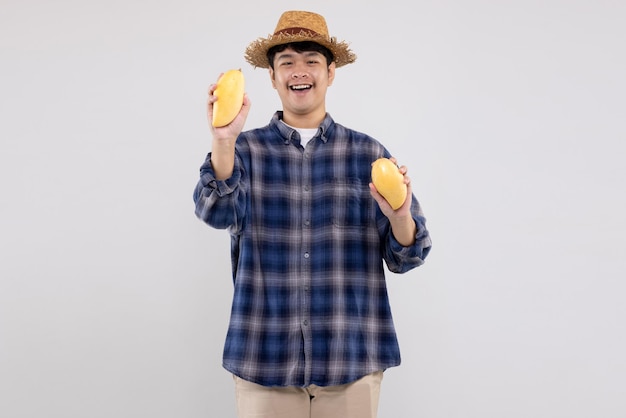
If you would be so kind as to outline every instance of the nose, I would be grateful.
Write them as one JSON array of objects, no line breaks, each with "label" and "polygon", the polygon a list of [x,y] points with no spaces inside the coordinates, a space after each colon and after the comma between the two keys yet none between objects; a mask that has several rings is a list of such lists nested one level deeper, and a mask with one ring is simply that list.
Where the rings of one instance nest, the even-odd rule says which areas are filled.
[{"label": "nose", "polygon": [[294,79],[302,79],[308,77],[308,74],[307,69],[305,63],[298,61],[296,61],[294,66],[292,75],[290,76]]},{"label": "nose", "polygon": [[306,72],[302,71],[295,71],[293,72],[291,77],[294,79],[303,79],[308,77],[308,75]]}]

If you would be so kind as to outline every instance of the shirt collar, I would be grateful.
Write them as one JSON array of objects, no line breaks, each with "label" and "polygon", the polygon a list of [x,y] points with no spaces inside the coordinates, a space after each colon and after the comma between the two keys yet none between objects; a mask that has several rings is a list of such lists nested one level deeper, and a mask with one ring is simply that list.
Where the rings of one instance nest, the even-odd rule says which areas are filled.
[{"label": "shirt collar", "polygon": [[[281,122],[283,115],[283,111],[276,111],[269,124],[272,125],[279,131],[284,143],[288,145],[293,141],[299,141],[300,137],[297,131],[294,129]],[[314,136],[318,137],[325,143],[329,140],[326,135],[334,122],[331,116],[327,112],[325,117],[318,129],[318,133]]]}]

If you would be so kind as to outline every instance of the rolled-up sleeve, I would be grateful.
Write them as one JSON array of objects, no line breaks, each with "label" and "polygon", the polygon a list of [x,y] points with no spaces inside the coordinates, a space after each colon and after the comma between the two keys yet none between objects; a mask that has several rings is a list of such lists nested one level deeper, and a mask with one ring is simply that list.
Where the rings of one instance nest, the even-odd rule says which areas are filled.
[{"label": "rolled-up sleeve", "polygon": [[233,173],[227,180],[217,180],[210,160],[210,152],[200,169],[200,177],[193,194],[196,216],[204,222],[217,229],[240,229],[245,211],[245,188],[243,184],[242,166],[239,158],[236,155]]},{"label": "rolled-up sleeve", "polygon": [[390,271],[396,273],[404,273],[423,264],[431,249],[432,244],[430,235],[425,225],[426,221],[419,206],[415,197],[412,210],[413,214],[413,218],[416,224],[416,229],[415,242],[411,245],[405,247],[396,240],[389,226],[386,230],[387,241],[384,247],[384,253],[383,257]]}]

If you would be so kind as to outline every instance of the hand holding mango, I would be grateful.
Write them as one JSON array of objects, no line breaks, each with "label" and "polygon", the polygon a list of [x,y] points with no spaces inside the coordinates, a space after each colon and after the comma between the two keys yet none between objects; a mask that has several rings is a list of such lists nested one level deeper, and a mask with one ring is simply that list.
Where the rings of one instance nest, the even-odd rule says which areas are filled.
[{"label": "hand holding mango", "polygon": [[407,185],[404,181],[404,176],[400,171],[397,165],[388,158],[381,157],[372,163],[371,175],[372,181],[379,194],[383,196],[395,211],[402,206],[406,199],[407,195]]},{"label": "hand holding mango", "polygon": [[213,93],[217,100],[213,104],[213,112],[212,123],[213,127],[222,127],[227,125],[233,121],[241,109],[243,104],[245,88],[245,82],[243,72],[239,69],[231,69],[222,74],[219,78]]}]

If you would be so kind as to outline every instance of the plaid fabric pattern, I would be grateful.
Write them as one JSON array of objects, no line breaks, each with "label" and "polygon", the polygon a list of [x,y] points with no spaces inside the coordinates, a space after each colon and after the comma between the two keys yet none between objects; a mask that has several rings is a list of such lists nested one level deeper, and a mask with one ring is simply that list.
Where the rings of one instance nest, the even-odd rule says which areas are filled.
[{"label": "plaid fabric pattern", "polygon": [[413,195],[412,213],[418,228],[415,245],[403,248],[392,236],[389,223],[369,193],[371,163],[378,157],[391,155],[376,139],[336,124],[328,114],[313,139],[304,149],[297,132],[281,122],[282,112],[277,112],[267,126],[242,133],[237,140],[234,172],[230,179],[219,181],[214,178],[209,155],[200,169],[200,178],[194,192],[195,214],[213,228],[227,229],[230,233],[234,290],[231,315],[223,355],[224,368],[246,380],[266,386],[325,386],[349,383],[369,373],[400,365],[400,354],[387,293],[383,261],[391,272],[403,273],[422,264],[432,246],[419,203]]}]

